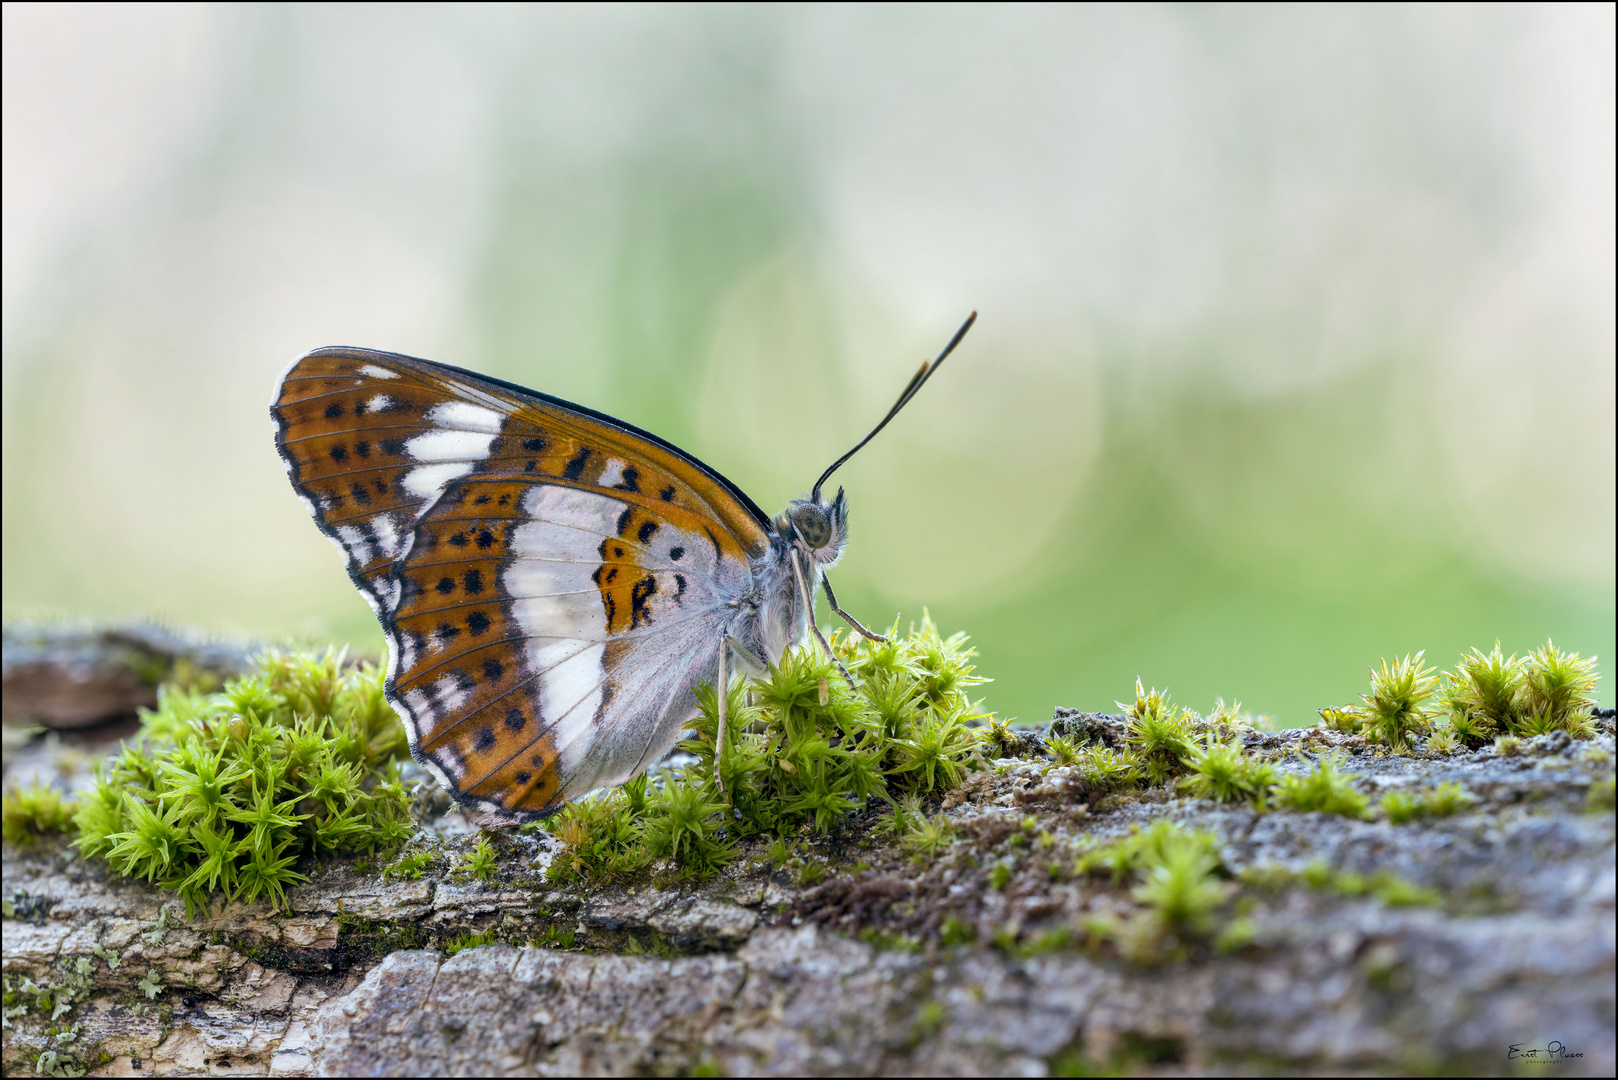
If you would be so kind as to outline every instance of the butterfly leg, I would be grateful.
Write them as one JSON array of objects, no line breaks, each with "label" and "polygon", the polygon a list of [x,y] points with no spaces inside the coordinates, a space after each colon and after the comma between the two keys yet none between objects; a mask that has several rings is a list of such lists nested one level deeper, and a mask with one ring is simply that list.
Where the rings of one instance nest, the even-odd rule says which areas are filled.
[{"label": "butterfly leg", "polygon": [[821,581],[821,586],[827,597],[830,608],[856,631],[870,640],[886,643],[889,639],[885,636],[871,631],[865,627],[856,619],[841,608],[829,583],[829,578],[822,572]]},{"label": "butterfly leg", "polygon": [[805,584],[804,574],[798,561],[798,552],[794,549],[789,552],[800,596],[805,606],[809,625],[827,654],[834,662],[851,688],[857,691],[858,687],[848,669],[832,650],[827,640],[818,626],[814,612],[814,601]]},{"label": "butterfly leg", "polygon": [[719,646],[716,691],[716,708],[717,718],[714,771],[714,781],[716,789],[720,794],[724,791],[721,773],[722,754],[725,747],[728,694],[727,654],[729,650],[729,638],[722,638]]},{"label": "butterfly leg", "polygon": [[768,673],[769,667],[766,661],[757,656],[737,638],[731,635],[728,639],[731,651],[730,656],[738,663],[742,674],[756,678],[764,678]]}]

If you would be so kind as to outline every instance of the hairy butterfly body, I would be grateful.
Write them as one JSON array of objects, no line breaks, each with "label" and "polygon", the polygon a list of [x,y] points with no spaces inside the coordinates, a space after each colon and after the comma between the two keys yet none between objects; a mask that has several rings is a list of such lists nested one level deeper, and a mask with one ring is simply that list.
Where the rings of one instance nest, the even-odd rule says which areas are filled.
[{"label": "hairy butterfly body", "polygon": [[[848,538],[844,493],[823,500],[820,486],[851,450],[774,520],[723,476],[656,436],[592,410],[506,382],[417,358],[353,348],[327,348],[298,359],[281,378],[272,412],[280,452],[293,485],[323,533],[342,551],[349,575],[378,616],[390,645],[386,695],[404,721],[413,753],[459,801],[519,822],[544,816],[585,792],[632,778],[665,753],[697,709],[692,686],[726,681],[728,660],[756,672],[814,634],[813,597],[822,588],[840,615],[824,571],[839,559]],[[923,366],[889,414],[855,450],[891,419],[970,327],[970,318],[937,360]]]}]

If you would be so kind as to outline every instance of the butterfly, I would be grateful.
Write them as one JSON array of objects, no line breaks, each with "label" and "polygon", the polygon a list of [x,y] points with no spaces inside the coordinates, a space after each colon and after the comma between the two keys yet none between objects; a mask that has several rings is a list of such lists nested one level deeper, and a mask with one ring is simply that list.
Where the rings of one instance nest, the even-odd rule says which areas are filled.
[{"label": "butterfly", "polygon": [[816,588],[856,631],[882,641],[840,608],[824,571],[836,563],[848,540],[848,507],[842,488],[829,500],[821,492],[830,475],[888,424],[960,342],[977,317],[974,311],[935,360],[924,363],[881,422],[773,519],[727,478],[658,436],[599,412],[495,378],[405,355],[342,347],[319,349],[295,361],[279,380],[274,403],[275,442],[294,488],[319,527],[342,553],[351,579],[376,613],[389,643],[385,696],[403,720],[412,752],[456,800],[507,822],[535,821],[584,793],[633,778],[664,754],[698,710],[693,686],[727,686],[731,662],[756,675],[812,636],[831,653],[813,615]]}]

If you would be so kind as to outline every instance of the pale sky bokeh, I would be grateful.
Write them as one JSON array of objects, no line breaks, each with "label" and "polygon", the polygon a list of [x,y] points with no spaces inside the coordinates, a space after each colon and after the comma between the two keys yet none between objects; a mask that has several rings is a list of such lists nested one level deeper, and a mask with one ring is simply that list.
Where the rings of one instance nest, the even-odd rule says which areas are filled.
[{"label": "pale sky bokeh", "polygon": [[[228,632],[364,635],[369,616],[290,492],[271,446],[266,409],[274,376],[304,350],[334,343],[392,349],[490,372],[624,416],[684,445],[775,509],[877,418],[908,374],[975,307],[982,323],[910,411],[840,475],[853,503],[854,546],[840,576],[876,621],[929,604],[976,634],[992,674],[1043,682],[1011,702],[1030,720],[1053,704],[1105,705],[1101,692],[1216,637],[1328,653],[1356,684],[1372,649],[1422,648],[1404,609],[1448,603],[1416,586],[1449,572],[1478,613],[1430,624],[1433,648],[1552,633],[1610,663],[1615,559],[1614,9],[1611,5],[1494,7],[337,7],[4,5],[3,279],[6,612],[110,615],[147,612]],[[1142,536],[1169,530],[1225,584],[1205,612],[1131,540],[1110,555],[1105,539],[1151,488]],[[1267,662],[1254,661],[1227,692],[1265,704]],[[1363,637],[1306,639],[1287,628],[1335,622]],[[1157,678],[1202,688],[1215,649],[1202,667]],[[1274,707],[1299,713],[1295,686]]]}]

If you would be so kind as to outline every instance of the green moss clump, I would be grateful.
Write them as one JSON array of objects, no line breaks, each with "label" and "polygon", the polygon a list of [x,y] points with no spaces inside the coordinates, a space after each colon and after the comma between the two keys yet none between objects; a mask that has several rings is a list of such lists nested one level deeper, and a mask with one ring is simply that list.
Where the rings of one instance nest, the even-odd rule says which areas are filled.
[{"label": "green moss clump", "polygon": [[21,847],[35,846],[47,838],[70,831],[77,806],[51,787],[42,785],[37,780],[24,787],[7,785],[0,799],[0,829],[6,843]]},{"label": "green moss clump", "polygon": [[493,930],[479,932],[469,932],[456,937],[443,944],[443,952],[446,957],[451,957],[464,950],[494,943],[497,939]]},{"label": "green moss clump", "polygon": [[[893,804],[907,795],[924,795],[957,787],[979,756],[979,741],[968,722],[985,718],[966,690],[987,680],[975,675],[964,634],[944,638],[925,615],[919,628],[883,643],[833,634],[832,649],[855,678],[857,689],[849,686],[832,660],[814,649],[793,650],[761,680],[734,679],[727,689],[724,746],[718,747],[717,696],[713,687],[695,688],[700,713],[692,722],[693,737],[680,745],[698,759],[694,765],[649,786],[645,777],[573,804],[544,824],[563,846],[548,872],[553,880],[607,880],[632,874],[661,859],[682,876],[704,876],[736,859],[739,841],[758,836],[786,837],[803,828],[824,834],[873,799]],[[716,753],[723,787],[714,783]]]},{"label": "green moss clump", "polygon": [[714,823],[724,821],[727,806],[714,793],[710,782],[693,778],[688,774],[667,779],[649,798],[642,829],[647,854],[652,858],[666,858],[694,875],[706,875],[733,861],[737,854],[735,843],[726,829]]},{"label": "green moss clump", "polygon": [[144,712],[140,738],[104,765],[74,816],[83,855],[103,859],[121,875],[142,878],[181,895],[190,915],[216,895],[283,904],[287,887],[305,877],[293,868],[303,856],[394,848],[413,832],[407,794],[396,778],[395,764],[408,753],[404,730],[383,695],[383,673],[374,665],[346,666],[342,652],[269,653],[258,659],[254,673],[228,683],[218,694],[163,688],[156,712]]},{"label": "green moss clump", "polygon": [[1514,653],[1509,659],[1503,655],[1498,640],[1490,654],[1484,654],[1475,647],[1463,656],[1453,672],[1444,672],[1444,700],[1449,713],[1450,725],[1458,740],[1469,747],[1481,746],[1497,733],[1510,730],[1515,719],[1522,690],[1522,664]]},{"label": "green moss clump", "polygon": [[1594,658],[1581,659],[1577,653],[1562,652],[1550,641],[1519,660],[1516,654],[1505,657],[1498,641],[1488,655],[1475,648],[1461,658],[1453,672],[1444,672],[1443,698],[1456,739],[1469,748],[1480,747],[1499,735],[1530,737],[1561,729],[1584,739],[1594,733],[1591,717],[1598,677]]},{"label": "green moss clump", "polygon": [[1434,723],[1432,732],[1425,747],[1428,753],[1446,756],[1453,754],[1464,748],[1465,744],[1450,720],[1441,718]]},{"label": "green moss clump", "polygon": [[399,879],[419,880],[434,860],[434,853],[425,849],[402,854],[383,869],[383,881]]},{"label": "green moss clump", "polygon": [[940,812],[929,819],[917,813],[912,824],[902,836],[902,845],[918,862],[937,857],[955,841],[955,828],[944,813]]},{"label": "green moss clump", "polygon": [[1191,772],[1179,782],[1181,787],[1195,796],[1223,802],[1248,802],[1262,809],[1276,780],[1274,766],[1247,756],[1237,741],[1219,742],[1211,731],[1205,734],[1203,743],[1181,761]]},{"label": "green moss clump", "polygon": [[943,946],[948,947],[969,944],[976,940],[976,928],[969,923],[965,922],[951,913],[945,917],[939,927],[939,940]]},{"label": "green moss clump", "polygon": [[493,874],[498,865],[497,855],[487,835],[480,835],[473,847],[463,860],[458,869],[460,873],[486,882]]},{"label": "green moss clump", "polygon": [[1407,752],[1411,735],[1428,732],[1437,710],[1427,704],[1437,687],[1438,680],[1435,671],[1423,663],[1423,651],[1407,655],[1390,664],[1384,657],[1379,668],[1371,668],[1371,692],[1361,697],[1362,705],[1357,708],[1362,733],[1371,741],[1385,743],[1397,753]]},{"label": "green moss clump", "polygon": [[[647,779],[643,775],[618,788],[572,803],[542,824],[562,846],[546,872],[553,881],[608,880],[628,875],[644,868],[652,859],[643,842],[641,819],[645,816]],[[716,834],[722,826],[714,824],[712,832]]]},{"label": "green moss clump", "polygon": [[1185,829],[1167,820],[1158,820],[1147,830],[1134,829],[1126,836],[1110,844],[1084,848],[1076,858],[1074,872],[1076,876],[1109,876],[1116,883],[1121,883],[1133,875],[1157,865],[1162,865],[1167,851],[1192,843],[1200,853],[1218,858],[1219,839],[1214,833]]},{"label": "green moss clump", "polygon": [[[1565,730],[1579,737],[1588,737],[1594,733],[1591,712],[1596,703],[1595,690],[1597,685],[1596,658],[1581,659],[1577,653],[1563,653],[1548,639],[1545,646],[1530,653],[1523,664],[1524,693],[1520,725],[1526,726],[1531,721],[1547,725],[1546,730]],[[1525,734],[1539,734],[1544,732],[1523,730]]]},{"label": "green moss clump", "polygon": [[1306,774],[1284,774],[1275,789],[1275,801],[1283,807],[1303,812],[1319,811],[1359,819],[1367,818],[1369,811],[1369,797],[1352,787],[1357,774],[1345,774],[1340,771],[1340,752],[1333,752],[1321,756],[1314,769]]},{"label": "green moss clump", "polygon": [[1167,691],[1147,690],[1137,678],[1135,701],[1131,704],[1116,703],[1127,715],[1127,742],[1137,764],[1143,771],[1148,782],[1154,784],[1184,773],[1184,760],[1193,754],[1193,727],[1196,717],[1189,709],[1176,709],[1172,704]]},{"label": "green moss clump", "polygon": [[[1083,929],[1093,945],[1110,944],[1125,958],[1145,965],[1185,957],[1190,945],[1204,946],[1223,939],[1219,915],[1234,891],[1219,854],[1219,839],[1212,833],[1186,829],[1162,819],[1148,829],[1135,831],[1115,842],[1082,851],[1075,864],[1075,875],[1110,876],[1115,885],[1134,880],[1130,896],[1141,907],[1125,920],[1110,912],[1086,919]],[[1226,946],[1238,947],[1233,938]],[[1232,934],[1241,937],[1240,927]]]},{"label": "green moss clump", "polygon": [[1318,710],[1321,720],[1321,724],[1329,730],[1350,734],[1360,733],[1361,727],[1361,720],[1357,709],[1353,706],[1342,706],[1338,707],[1326,707]]},{"label": "green moss clump", "polygon": [[1439,906],[1443,897],[1435,890],[1421,886],[1384,869],[1368,876],[1334,867],[1324,860],[1315,860],[1299,871],[1273,864],[1250,867],[1238,875],[1245,886],[1272,893],[1299,886],[1346,897],[1370,896],[1392,906]]},{"label": "green moss clump", "polygon": [[1147,907],[1162,926],[1178,932],[1200,935],[1210,931],[1214,914],[1230,892],[1229,884],[1214,877],[1214,872],[1220,868],[1220,860],[1200,837],[1183,833],[1164,835],[1144,859],[1145,880],[1132,891],[1133,898]]},{"label": "green moss clump", "polygon": [[1071,739],[1065,736],[1057,735],[1048,738],[1046,742],[1046,750],[1056,766],[1072,766],[1081,764],[1083,749]]},{"label": "green moss clump", "polygon": [[1142,770],[1135,755],[1129,750],[1115,751],[1105,746],[1095,744],[1085,747],[1077,766],[1091,788],[1099,792],[1126,790],[1134,786],[1141,777]]},{"label": "green moss clump", "polygon": [[1403,824],[1423,818],[1448,816],[1467,810],[1476,799],[1459,784],[1454,782],[1444,782],[1436,788],[1422,793],[1391,792],[1380,801],[1380,808],[1385,819],[1393,824]]}]

